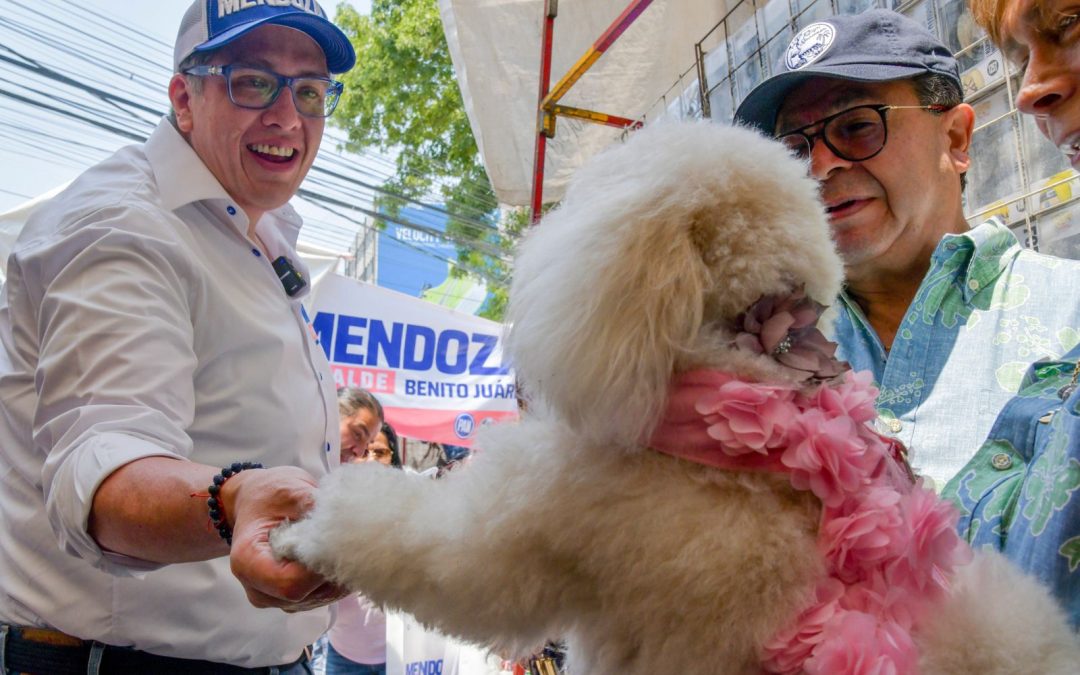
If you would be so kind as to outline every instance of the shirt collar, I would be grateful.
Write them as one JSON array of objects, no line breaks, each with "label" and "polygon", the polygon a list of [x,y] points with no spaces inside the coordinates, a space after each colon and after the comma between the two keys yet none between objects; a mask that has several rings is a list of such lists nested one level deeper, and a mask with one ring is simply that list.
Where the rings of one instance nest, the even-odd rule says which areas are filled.
[{"label": "shirt collar", "polygon": [[961,288],[965,302],[971,302],[974,296],[984,288],[990,287],[1022,249],[1014,234],[999,218],[995,217],[964,233],[946,235],[934,250],[933,258],[944,261],[954,256],[960,257],[950,262],[949,267],[957,270],[957,281]]},{"label": "shirt collar", "polygon": [[[145,143],[145,152],[155,177],[162,204],[166,209],[173,211],[194,202],[207,202],[207,206],[214,212],[224,216],[234,201],[167,117],[163,119]],[[302,220],[289,203],[268,212],[266,216],[272,216],[273,227],[283,235],[290,248],[295,248]],[[246,217],[230,219],[246,236],[247,221]]]},{"label": "shirt collar", "polygon": [[[991,285],[1022,249],[1013,233],[996,216],[963,234],[947,234],[936,247],[932,257],[940,266],[956,270],[958,285],[961,289],[965,303],[971,303],[974,296],[982,289]],[[875,332],[871,329],[860,308],[844,288],[840,291],[839,300],[856,323],[869,335],[873,336],[873,344],[880,344]],[[835,319],[825,319],[832,314],[826,313],[818,323],[835,325]],[[885,352],[882,346],[878,358],[884,364]]]}]

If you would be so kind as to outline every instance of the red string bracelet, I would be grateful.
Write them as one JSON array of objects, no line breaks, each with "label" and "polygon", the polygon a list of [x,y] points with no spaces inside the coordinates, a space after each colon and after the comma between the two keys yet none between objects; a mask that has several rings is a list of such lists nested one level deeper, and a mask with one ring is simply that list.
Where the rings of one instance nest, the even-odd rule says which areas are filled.
[{"label": "red string bracelet", "polygon": [[210,524],[231,547],[233,532],[227,521],[223,502],[220,498],[220,491],[225,482],[243,470],[264,468],[261,463],[253,462],[236,462],[224,468],[213,478],[213,482],[208,488],[206,493],[192,493],[191,497],[207,497],[207,502]]}]

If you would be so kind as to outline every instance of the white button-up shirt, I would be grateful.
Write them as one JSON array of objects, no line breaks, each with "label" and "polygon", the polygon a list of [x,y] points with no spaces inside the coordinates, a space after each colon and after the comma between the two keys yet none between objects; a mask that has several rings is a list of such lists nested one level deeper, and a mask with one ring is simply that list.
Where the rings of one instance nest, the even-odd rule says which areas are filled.
[{"label": "white button-up shirt", "polygon": [[[339,461],[336,397],[328,364],[305,320],[300,296],[288,298],[265,255],[247,238],[248,219],[169,122],[163,121],[144,145],[128,147],[82,175],[68,189],[33,214],[12,251],[0,313],[0,622],[52,627],[80,637],[172,656],[258,666],[291,662],[328,627],[329,609],[293,614],[251,607],[226,558],[139,571],[137,562],[103,552],[86,531],[94,491],[109,474],[126,463],[151,455],[184,458],[215,466],[255,460],[267,466],[296,465],[319,477]],[[274,258],[284,254],[307,276],[294,248],[301,221],[290,206],[263,215],[256,230]]]}]

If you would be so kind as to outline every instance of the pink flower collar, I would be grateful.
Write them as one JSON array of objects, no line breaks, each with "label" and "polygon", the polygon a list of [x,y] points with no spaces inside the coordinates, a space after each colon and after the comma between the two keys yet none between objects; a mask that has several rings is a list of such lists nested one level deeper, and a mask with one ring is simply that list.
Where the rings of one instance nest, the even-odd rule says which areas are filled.
[{"label": "pink flower collar", "polygon": [[723,372],[703,371],[685,374],[676,385],[683,401],[694,399],[693,411],[668,408],[669,416],[650,445],[664,453],[729,470],[762,470],[788,473],[793,488],[812,491],[823,503],[817,542],[827,562],[827,576],[817,583],[813,600],[792,623],[764,646],[761,662],[765,672],[782,674],[913,675],[917,672],[918,655],[910,632],[948,588],[952,569],[969,561],[972,553],[955,532],[956,514],[952,506],[912,478],[899,444],[878,435],[868,423],[876,417],[874,402],[877,394],[870,373],[847,373],[807,392],[793,386],[757,384]]}]

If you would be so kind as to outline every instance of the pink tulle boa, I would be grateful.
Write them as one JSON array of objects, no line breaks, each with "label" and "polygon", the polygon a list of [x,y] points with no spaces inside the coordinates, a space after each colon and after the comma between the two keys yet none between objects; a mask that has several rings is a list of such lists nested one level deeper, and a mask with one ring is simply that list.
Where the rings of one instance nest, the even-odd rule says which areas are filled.
[{"label": "pink tulle boa", "polygon": [[923,615],[946,593],[952,569],[971,560],[971,551],[955,532],[955,509],[919,482],[913,482],[891,442],[875,432],[868,424],[876,415],[874,403],[877,394],[870,372],[849,372],[806,393],[792,388],[748,382],[729,375],[710,373],[712,385],[697,400],[695,408],[708,425],[708,435],[719,442],[709,456],[694,455],[693,460],[721,468],[786,471],[794,488],[812,491],[823,503],[818,542],[827,562],[828,576],[817,585],[812,603],[784,630],[764,645],[762,660],[765,673],[824,675],[917,675],[918,655],[911,634]]}]

